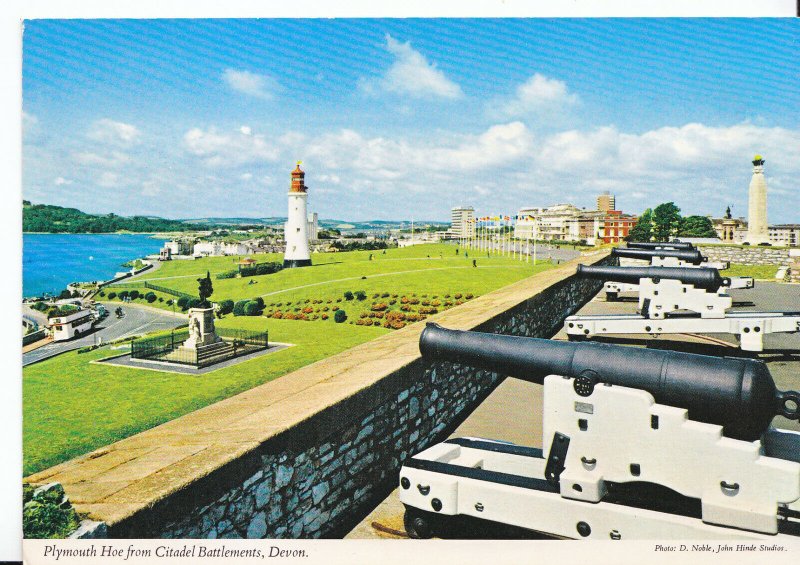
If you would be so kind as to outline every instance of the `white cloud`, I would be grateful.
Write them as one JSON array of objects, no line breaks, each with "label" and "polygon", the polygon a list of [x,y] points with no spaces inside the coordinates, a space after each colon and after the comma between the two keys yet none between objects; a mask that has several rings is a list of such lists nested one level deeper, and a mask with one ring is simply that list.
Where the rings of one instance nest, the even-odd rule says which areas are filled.
[{"label": "white cloud", "polygon": [[161,192],[161,188],[157,182],[153,180],[149,180],[142,183],[142,195],[147,196],[156,196]]},{"label": "white cloud", "polygon": [[140,135],[140,131],[133,125],[115,121],[107,118],[103,118],[94,122],[86,135],[93,140],[109,143],[124,145],[128,145],[136,141]]},{"label": "white cloud", "polygon": [[565,82],[536,73],[516,89],[513,97],[505,99],[498,99],[491,102],[489,106],[489,114],[496,117],[512,118],[533,115],[553,115],[562,112],[578,103],[579,99],[577,95],[570,92]]},{"label": "white cloud", "polygon": [[54,179],[53,183],[57,186],[68,185],[72,185],[73,181],[66,179],[60,176],[55,179]]},{"label": "white cloud", "polygon": [[530,153],[533,139],[525,125],[520,122],[514,122],[507,124],[495,125],[478,135],[438,136],[436,142],[410,142],[406,140],[381,137],[366,138],[357,132],[345,129],[336,134],[324,135],[315,142],[307,146],[307,154],[327,169],[353,169],[356,174],[364,175],[377,180],[388,180],[413,177],[420,171],[430,172],[471,171],[486,169],[518,159]]},{"label": "white cloud", "polygon": [[110,172],[103,172],[97,181],[97,185],[108,188],[116,187],[119,181],[119,177],[116,173]]},{"label": "white cloud", "polygon": [[245,181],[250,181],[253,177],[252,173],[244,173],[239,176],[239,179]]},{"label": "white cloud", "polygon": [[118,167],[130,161],[130,157],[125,153],[117,151],[112,151],[109,155],[105,156],[92,152],[79,152],[73,154],[73,160],[82,165],[108,167]]},{"label": "white cloud", "polygon": [[219,133],[213,128],[206,131],[199,128],[193,128],[184,134],[183,141],[185,149],[192,155],[201,158],[207,166],[216,167],[234,166],[253,162],[277,160],[278,152],[276,146],[267,142],[262,134],[245,133],[240,130],[234,133]]},{"label": "white cloud", "polygon": [[255,97],[265,99],[271,99],[276,91],[280,88],[276,80],[271,77],[244,70],[228,69],[224,70],[222,76],[223,80],[233,89],[244,94]]},{"label": "white cloud", "polygon": [[252,133],[252,129],[248,126],[244,125],[240,127],[240,132],[245,135],[251,135]]},{"label": "white cloud", "polygon": [[[427,97],[437,97],[451,99],[459,98],[463,95],[460,86],[448,78],[434,63],[430,63],[422,54],[413,48],[409,42],[402,43],[387,34],[386,39],[387,43],[386,48],[396,58],[379,82],[380,87],[388,91],[422,98]],[[372,90],[372,83],[362,81],[361,86],[368,92]]]}]

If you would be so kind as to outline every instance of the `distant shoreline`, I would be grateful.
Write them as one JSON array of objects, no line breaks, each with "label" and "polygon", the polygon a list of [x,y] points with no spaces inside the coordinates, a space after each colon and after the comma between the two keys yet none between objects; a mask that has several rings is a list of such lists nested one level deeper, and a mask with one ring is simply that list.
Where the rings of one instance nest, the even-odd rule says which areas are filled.
[{"label": "distant shoreline", "polygon": [[144,232],[137,232],[123,231],[98,233],[94,232],[29,232],[23,231],[22,235],[149,235],[156,239],[168,239],[172,236],[169,234],[179,235],[184,234],[195,233],[197,232],[154,232],[150,231]]}]

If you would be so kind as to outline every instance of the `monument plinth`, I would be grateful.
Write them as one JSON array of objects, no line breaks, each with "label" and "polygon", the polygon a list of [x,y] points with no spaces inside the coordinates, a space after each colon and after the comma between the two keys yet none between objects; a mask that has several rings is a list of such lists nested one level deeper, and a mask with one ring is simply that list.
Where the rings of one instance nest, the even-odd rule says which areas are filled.
[{"label": "monument plinth", "polygon": [[216,334],[214,322],[214,312],[213,308],[191,308],[189,311],[189,337],[180,348],[193,349],[197,349],[220,342],[221,338]]}]

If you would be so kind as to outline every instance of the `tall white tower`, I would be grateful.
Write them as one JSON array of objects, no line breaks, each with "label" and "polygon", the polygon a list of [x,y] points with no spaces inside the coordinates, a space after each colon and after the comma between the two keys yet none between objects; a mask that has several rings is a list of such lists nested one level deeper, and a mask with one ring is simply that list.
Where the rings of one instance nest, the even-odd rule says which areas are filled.
[{"label": "tall white tower", "polygon": [[763,172],[763,166],[765,161],[761,155],[755,155],[753,162],[753,175],[749,187],[748,231],[746,241],[752,245],[756,245],[768,242],[767,203],[767,186]]},{"label": "tall white tower", "polygon": [[304,173],[300,168],[299,160],[297,166],[291,173],[291,184],[288,196],[288,219],[285,225],[285,234],[286,248],[284,258],[284,268],[311,266],[308,235],[307,204],[307,188],[304,184]]}]

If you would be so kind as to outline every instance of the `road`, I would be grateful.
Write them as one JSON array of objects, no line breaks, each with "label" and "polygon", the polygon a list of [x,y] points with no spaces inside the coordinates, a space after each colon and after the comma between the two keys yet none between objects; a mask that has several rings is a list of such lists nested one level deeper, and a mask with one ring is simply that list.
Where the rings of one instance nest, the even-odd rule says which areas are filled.
[{"label": "road", "polygon": [[[532,447],[541,447],[543,386],[513,378],[506,378],[466,419],[454,432],[451,437],[484,437]],[[765,352],[757,355],[768,367],[777,387],[782,390],[800,390],[800,334],[765,335]],[[730,291],[734,301],[733,311],[800,311],[800,285],[765,282],[757,282],[754,289]],[[344,538],[349,539],[399,539],[405,537],[403,523],[403,508],[396,490],[387,497]],[[715,356],[741,354],[739,350],[708,341],[705,336],[676,335],[653,339],[648,336],[624,341],[626,345],[683,350]],[[637,306],[635,294],[623,295],[624,301],[607,303],[602,291],[580,310],[579,314],[609,314],[634,313]],[[800,423],[777,416],[772,423],[775,427],[800,431]],[[732,344],[737,340],[732,335],[717,334],[707,337]],[[491,529],[466,534],[493,538]],[[564,331],[557,333],[554,339],[567,340]]]},{"label": "road", "polygon": [[102,338],[103,342],[107,342],[138,334],[154,331],[168,329],[185,323],[185,316],[174,315],[170,312],[166,312],[137,305],[123,305],[125,316],[119,319],[113,314],[117,304],[106,304],[106,308],[112,313],[107,317],[96,325],[94,331],[79,338],[64,342],[56,342],[48,344],[23,354],[23,367],[68,351],[95,344],[98,339]]}]

